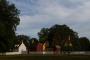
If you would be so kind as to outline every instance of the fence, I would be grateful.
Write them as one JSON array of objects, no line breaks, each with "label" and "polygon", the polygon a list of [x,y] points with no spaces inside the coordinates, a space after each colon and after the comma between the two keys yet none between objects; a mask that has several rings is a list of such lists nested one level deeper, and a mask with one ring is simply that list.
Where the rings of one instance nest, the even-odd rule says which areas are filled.
[{"label": "fence", "polygon": [[[68,51],[59,52],[59,53],[58,52],[48,51],[47,52],[44,51],[44,52],[29,52],[27,55],[29,54],[29,55],[32,55],[32,54],[51,54],[51,55],[59,54],[59,55],[66,55],[66,54],[69,54],[69,55],[90,55],[90,51],[71,51],[71,52],[68,52]],[[20,54],[24,54],[24,53],[20,53],[20,52],[6,52],[6,53],[0,53],[0,55],[20,55]],[[26,54],[26,53],[25,54]]]}]

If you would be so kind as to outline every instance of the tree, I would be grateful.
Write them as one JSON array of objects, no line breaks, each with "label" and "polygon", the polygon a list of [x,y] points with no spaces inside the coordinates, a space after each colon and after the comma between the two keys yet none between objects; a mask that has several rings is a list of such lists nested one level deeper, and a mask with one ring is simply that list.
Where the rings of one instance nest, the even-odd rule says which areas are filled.
[{"label": "tree", "polygon": [[39,37],[39,42],[43,43],[48,39],[49,29],[47,28],[42,28],[40,32],[38,33]]},{"label": "tree", "polygon": [[0,0],[0,52],[3,52],[10,51],[10,49],[12,49],[14,45],[14,42],[16,37],[16,33],[15,33],[17,25],[19,25],[19,20],[20,22],[19,15],[19,11],[15,6],[14,4],[9,4],[9,2],[5,0]]},{"label": "tree", "polygon": [[21,44],[23,42],[26,46],[29,54],[30,44],[30,37],[26,35],[18,35],[16,36],[15,45]]},{"label": "tree", "polygon": [[37,49],[38,40],[36,38],[32,38],[30,41],[30,51],[36,51]]},{"label": "tree", "polygon": [[[66,51],[73,50],[77,50],[78,48],[78,36],[76,32],[75,32],[66,25],[57,25],[57,24],[53,26],[49,29],[48,41],[49,39],[49,45],[52,47],[56,47],[56,45],[60,46],[62,50],[66,50],[64,51],[68,50]],[[68,46],[70,44],[73,46]],[[65,45],[66,45],[66,46],[65,47]],[[68,48],[68,49],[67,50],[67,48]],[[69,48],[70,48],[70,49],[69,50]]]},{"label": "tree", "polygon": [[80,49],[82,51],[89,51],[90,49],[90,42],[88,38],[86,37],[81,37],[80,39],[79,37]]}]

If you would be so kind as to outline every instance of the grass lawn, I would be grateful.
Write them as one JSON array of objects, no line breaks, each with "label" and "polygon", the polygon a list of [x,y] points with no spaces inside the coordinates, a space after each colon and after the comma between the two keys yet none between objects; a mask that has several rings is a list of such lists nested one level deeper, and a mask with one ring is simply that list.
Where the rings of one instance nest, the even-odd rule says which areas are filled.
[{"label": "grass lawn", "polygon": [[63,55],[61,56],[57,55],[59,56],[53,55],[13,55],[11,56],[0,56],[0,60],[90,60],[90,56],[88,55]]}]

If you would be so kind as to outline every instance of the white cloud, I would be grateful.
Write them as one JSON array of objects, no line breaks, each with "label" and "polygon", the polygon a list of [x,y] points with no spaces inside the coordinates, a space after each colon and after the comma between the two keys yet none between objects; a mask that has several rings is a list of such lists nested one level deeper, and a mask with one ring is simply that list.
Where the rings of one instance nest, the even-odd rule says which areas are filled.
[{"label": "white cloud", "polygon": [[[48,27],[54,24],[66,24],[70,26],[70,27],[74,29],[78,32],[79,32],[80,37],[81,36],[86,35],[84,36],[89,36],[89,34],[85,31],[88,31],[89,33],[90,28],[88,27],[86,23],[88,22],[88,23],[90,22],[89,18],[90,20],[90,0],[24,0],[26,1],[22,0],[24,1],[18,0],[20,1],[13,0],[15,1],[11,0],[16,3],[18,7],[19,8],[21,9],[21,13],[22,13],[24,14],[20,16],[21,22],[21,23],[18,28],[18,33],[21,33],[25,32],[23,33],[30,34],[27,32],[31,31],[32,33],[32,35],[39,31],[40,29],[44,27]],[[22,32],[19,30],[23,30],[23,32]],[[28,1],[30,2],[25,2]],[[89,25],[90,25],[90,24],[87,24]]]},{"label": "white cloud", "polygon": [[90,9],[89,5],[90,7],[90,2],[87,2],[82,5],[84,6],[80,6],[82,7],[78,9],[70,15],[66,17],[68,18],[66,19],[74,20],[80,22],[82,22],[89,21],[90,17]]}]

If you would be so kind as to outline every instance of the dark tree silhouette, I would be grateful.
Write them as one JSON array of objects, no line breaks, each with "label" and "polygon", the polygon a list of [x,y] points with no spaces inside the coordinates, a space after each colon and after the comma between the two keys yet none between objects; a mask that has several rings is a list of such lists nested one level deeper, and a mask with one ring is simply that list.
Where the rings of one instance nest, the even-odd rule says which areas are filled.
[{"label": "dark tree silhouette", "polygon": [[[65,51],[72,50],[77,50],[79,46],[78,45],[78,36],[76,32],[75,32],[66,25],[57,25],[57,24],[53,26],[49,29],[49,33],[48,37],[49,43],[51,47],[56,47],[54,46],[59,45],[60,46],[62,50],[67,50]],[[70,46],[69,47],[69,45],[70,45]]]},{"label": "dark tree silhouette", "polygon": [[25,44],[25,45],[29,46],[30,37],[26,35],[19,35],[15,38],[17,38],[16,43],[17,44],[21,44],[23,41]]},{"label": "dark tree silhouette", "polygon": [[8,4],[10,3],[6,0],[0,0],[0,52],[2,52],[9,51],[13,48],[15,39],[16,33],[15,33],[17,25],[19,25],[19,20],[20,22],[19,15],[19,11],[15,6],[14,4]]},{"label": "dark tree silhouette", "polygon": [[36,38],[32,38],[30,41],[30,51],[36,51],[37,49],[38,40]]},{"label": "dark tree silhouette", "polygon": [[39,42],[41,43],[45,43],[43,42],[47,41],[49,32],[49,29],[47,28],[42,28],[40,32],[38,34],[39,38]]},{"label": "dark tree silhouette", "polygon": [[79,37],[80,49],[82,51],[90,51],[90,42],[88,38],[86,37],[81,37],[80,39]]}]

